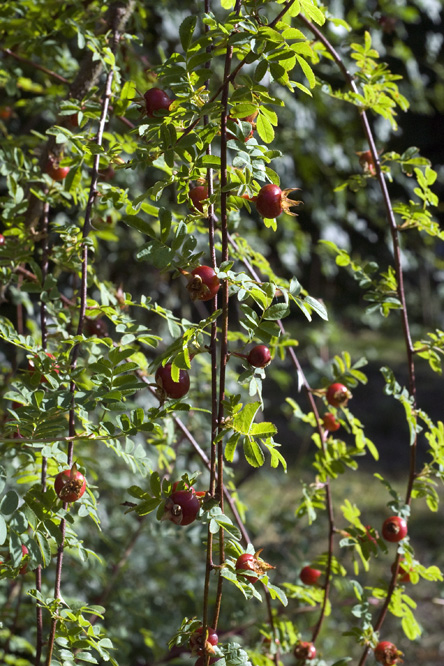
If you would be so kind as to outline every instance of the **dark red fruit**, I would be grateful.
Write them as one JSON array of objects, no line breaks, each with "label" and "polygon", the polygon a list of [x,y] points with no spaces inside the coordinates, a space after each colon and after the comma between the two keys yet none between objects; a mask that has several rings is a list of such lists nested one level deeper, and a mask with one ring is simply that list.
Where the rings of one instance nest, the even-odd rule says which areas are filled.
[{"label": "dark red fruit", "polygon": [[179,399],[186,395],[190,387],[190,379],[187,371],[181,369],[179,375],[179,379],[176,383],[172,377],[171,371],[172,365],[168,363],[164,366],[160,366],[156,371],[155,376],[155,380],[162,394],[160,397],[163,399],[166,397],[173,399]]},{"label": "dark red fruit", "polygon": [[303,583],[307,585],[317,585],[318,581],[322,574],[322,570],[315,569],[309,566],[302,567],[300,574],[300,578]]},{"label": "dark red fruit", "polygon": [[264,368],[269,364],[271,359],[271,355],[269,350],[267,346],[263,345],[257,345],[251,349],[247,357],[247,361],[253,366],[259,368]]},{"label": "dark red fruit", "polygon": [[0,234],[0,246],[3,246],[5,244],[6,240],[3,234]]},{"label": "dark red fruit", "polygon": [[[397,578],[399,582],[408,583],[411,581],[409,570],[408,570],[400,563],[399,565]],[[395,563],[393,563],[391,567],[391,571],[393,575],[395,568]],[[404,558],[401,558],[400,562],[402,562]]]},{"label": "dark red fruit", "polygon": [[278,216],[282,213],[282,205],[281,201],[282,197],[282,191],[279,186],[272,184],[268,184],[261,188],[256,200],[256,208],[260,215],[267,218],[274,218]]},{"label": "dark red fruit", "polygon": [[340,424],[337,420],[335,416],[331,412],[327,412],[323,417],[322,423],[325,430],[332,432],[336,431],[340,428]]},{"label": "dark red fruit", "polygon": [[214,269],[208,266],[203,265],[197,267],[191,271],[188,278],[189,280],[187,288],[193,301],[194,300],[208,301],[214,298],[220,287],[220,281],[215,272]]},{"label": "dark red fruit", "polygon": [[199,627],[191,636],[189,642],[190,651],[194,655],[203,655],[206,653],[214,653],[213,646],[217,645],[218,641],[218,635],[212,627],[207,627],[206,639],[205,641],[202,635],[203,631],[203,627]]},{"label": "dark red fruit", "polygon": [[193,204],[194,208],[198,210],[201,213],[203,213],[203,206],[202,201],[208,198],[208,187],[204,185],[200,185],[193,188],[189,191],[189,196]]},{"label": "dark red fruit", "polygon": [[105,320],[100,318],[96,319],[91,319],[87,318],[85,321],[84,327],[85,335],[93,337],[108,337],[108,328]]},{"label": "dark red fruit", "polygon": [[147,115],[150,117],[154,117],[155,112],[162,110],[168,111],[172,103],[172,100],[168,96],[162,89],[158,88],[152,88],[144,94]]},{"label": "dark red fruit", "polygon": [[293,215],[297,215],[290,211],[290,207],[299,205],[302,202],[289,199],[287,195],[295,189],[291,188],[283,190],[278,186],[274,184],[267,184],[261,188],[255,200],[256,209],[261,216],[267,218],[276,218],[284,211],[288,214]]},{"label": "dark red fruit", "polygon": [[[235,566],[236,570],[240,570],[238,569],[249,571],[256,572],[257,560],[251,553],[245,553],[238,557]],[[258,582],[258,577],[252,576],[248,576],[248,581],[252,583]]]},{"label": "dark red fruit", "polygon": [[408,532],[406,520],[399,516],[392,516],[384,521],[382,528],[382,537],[387,541],[395,543],[400,541],[406,537]]},{"label": "dark red fruit", "polygon": [[297,660],[302,661],[311,660],[316,657],[316,649],[312,642],[299,641],[294,648],[293,653]]},{"label": "dark red fruit", "polygon": [[[264,575],[268,570],[276,568],[269,564],[259,557],[262,548],[253,555],[249,553],[244,553],[238,557],[235,566],[236,570],[242,570],[254,572],[258,576],[248,576],[247,578],[248,582],[255,583],[258,579],[258,577]],[[238,572],[238,576],[243,574]]]},{"label": "dark red fruit", "polygon": [[200,503],[199,498],[193,488],[189,488],[191,489],[174,491],[166,500],[164,513],[161,520],[169,520],[176,524],[184,526],[188,525],[195,521],[200,508]]},{"label": "dark red fruit", "polygon": [[402,662],[401,658],[403,653],[397,649],[397,647],[392,643],[388,641],[380,641],[377,645],[374,651],[376,661],[384,666],[392,666],[397,663]]},{"label": "dark red fruit", "polygon": [[326,394],[327,402],[331,405],[335,407],[340,407],[345,406],[352,395],[345,385],[338,383],[332,383],[327,389]]},{"label": "dark red fruit", "polygon": [[53,158],[49,158],[45,168],[45,172],[55,181],[59,182],[64,180],[70,171],[70,167],[61,167],[58,165],[58,161],[54,160]]},{"label": "dark red fruit", "polygon": [[86,488],[86,479],[77,469],[75,463],[72,468],[62,471],[55,477],[54,488],[57,495],[64,503],[71,503],[76,501],[82,497]]}]

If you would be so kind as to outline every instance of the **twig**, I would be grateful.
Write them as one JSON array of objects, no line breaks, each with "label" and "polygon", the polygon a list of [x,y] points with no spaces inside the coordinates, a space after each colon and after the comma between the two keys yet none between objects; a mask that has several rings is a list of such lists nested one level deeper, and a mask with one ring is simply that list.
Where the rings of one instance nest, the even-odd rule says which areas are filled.
[{"label": "twig", "polygon": [[[313,631],[312,642],[315,642],[321,628],[325,615],[331,584],[331,572],[332,564],[335,528],[332,496],[331,495],[330,481],[328,477],[325,483],[327,513],[329,526],[327,563],[326,567],[325,576],[324,595],[319,618],[317,623]],[[289,355],[297,372],[297,375],[305,388],[310,405],[315,417],[322,448],[325,454],[326,449],[325,440],[325,433],[320,420],[319,414],[313,393],[295,352],[292,347],[288,347],[286,351]],[[253,279],[260,282],[260,277],[247,259],[242,256],[242,260]],[[230,234],[228,237],[230,243],[235,250],[239,252],[239,248]],[[280,319],[277,323],[282,334],[285,335],[285,327]]]},{"label": "twig", "polygon": [[[409,379],[409,389],[415,404],[416,394],[416,388],[414,358],[414,351],[412,343],[405,294],[404,281],[398,230],[387,186],[381,166],[373,135],[366,112],[361,109],[360,114],[364,130],[376,169],[376,176],[381,190],[392,239],[396,275],[397,279],[397,291],[401,306],[402,323],[406,350]],[[327,49],[343,74],[349,86],[357,94],[359,90],[353,77],[346,67],[340,56],[326,37],[320,32],[318,28],[303,16],[299,15],[298,17]],[[416,465],[417,436],[410,447],[410,458],[408,483],[406,492],[405,503],[411,504],[413,485],[415,477]],[[395,566],[383,606],[374,625],[374,630],[379,631],[385,619],[396,583],[397,572]],[[358,666],[363,666],[370,650],[370,646],[366,645]]]},{"label": "twig", "polygon": [[[89,195],[86,207],[82,236],[85,241],[89,233],[92,207],[97,194],[97,185],[100,155],[98,154],[94,156]],[[82,334],[86,308],[87,291],[88,247],[87,243],[83,241],[82,262],[81,296],[77,336]],[[96,140],[97,145],[101,147],[112,89],[112,83],[115,71],[112,66],[107,75],[102,104],[101,115],[98,128]],[[126,15],[127,7],[117,3],[110,7],[109,22],[112,32],[112,51],[115,52],[119,41],[119,33],[122,16]],[[64,518],[60,526],[62,537],[58,550],[56,575],[54,593],[55,599],[60,599],[60,592],[66,523]],[[70,391],[72,395],[72,406],[69,413],[69,437],[75,437],[75,382],[71,379],[70,386]],[[54,645],[57,622],[56,615],[52,620],[46,666],[50,666]],[[79,352],[79,346],[77,343],[73,348],[71,354],[71,371],[75,371]],[[72,466],[73,454],[73,440],[68,443],[68,465]],[[66,509],[66,502],[63,507]]]}]

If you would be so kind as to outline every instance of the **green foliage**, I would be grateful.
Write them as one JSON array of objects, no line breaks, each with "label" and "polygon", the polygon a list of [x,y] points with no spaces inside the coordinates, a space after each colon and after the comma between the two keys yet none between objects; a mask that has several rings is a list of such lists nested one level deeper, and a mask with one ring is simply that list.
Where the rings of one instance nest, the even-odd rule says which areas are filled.
[{"label": "green foliage", "polygon": [[[339,666],[377,642],[378,613],[386,601],[393,635],[400,626],[409,641],[420,637],[424,620],[413,591],[442,580],[439,555],[430,556],[420,539],[421,506],[438,513],[444,460],[444,424],[420,408],[426,378],[414,368],[441,374],[442,230],[433,215],[439,208],[439,171],[416,145],[404,149],[406,113],[442,108],[442,73],[428,38],[426,75],[403,30],[425,22],[425,11],[416,3],[380,4],[381,24],[360,1],[335,4],[336,16],[313,0],[265,2],[224,0],[206,9],[193,3],[61,3],[50,0],[6,2],[0,10],[1,66],[0,235],[2,425],[0,483],[0,662],[22,665],[45,662],[65,666],[78,662],[120,664],[185,658],[190,637],[199,626],[221,623],[218,666],[270,666],[293,652],[295,643],[323,630],[330,659]],[[387,579],[387,546],[367,520],[381,520],[384,500],[389,510],[409,520],[409,537],[397,546],[414,588]],[[298,216],[261,219],[254,200],[265,182],[302,191]],[[406,492],[386,469],[385,439],[372,426],[387,409],[398,427]],[[162,520],[171,493],[196,485],[201,506],[190,527]],[[221,285],[217,301],[192,301],[186,288],[190,270],[201,264],[214,266]],[[54,490],[54,477],[74,464],[87,476],[87,491],[78,501],[63,504]],[[191,378],[191,388],[180,400],[162,398],[153,373],[169,362],[173,382],[186,370]],[[236,560],[243,552],[259,557],[258,546],[274,564],[259,574],[235,571]],[[334,379],[354,391],[352,406],[329,406],[324,390]],[[308,559],[322,570],[322,585],[299,585],[294,572]],[[362,472],[378,506],[366,507],[364,497],[349,495],[348,482]],[[146,114],[143,94],[154,87],[166,91],[171,105]],[[263,369],[248,364],[249,345],[268,344],[273,361]],[[370,151],[361,149],[360,116],[376,118]],[[191,203],[190,190],[203,182],[209,189],[201,210]],[[61,181],[48,172],[49,161],[70,169]],[[321,407],[336,417],[340,431],[325,428]],[[423,443],[428,456],[416,470],[414,451]],[[363,357],[360,338],[375,335],[381,347],[367,343]],[[376,358],[384,379],[383,390],[373,375]],[[395,20],[393,30],[382,32],[383,18]],[[320,660],[328,651],[318,643]]]}]

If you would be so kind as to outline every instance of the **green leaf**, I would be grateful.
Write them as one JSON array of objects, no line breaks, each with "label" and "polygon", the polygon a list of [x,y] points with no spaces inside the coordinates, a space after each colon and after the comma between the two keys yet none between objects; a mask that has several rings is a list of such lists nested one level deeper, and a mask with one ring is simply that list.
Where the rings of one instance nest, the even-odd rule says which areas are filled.
[{"label": "green leaf", "polygon": [[245,435],[249,434],[257,412],[261,406],[261,402],[253,402],[255,403],[250,403],[244,406],[244,408],[234,417],[232,426],[235,431],[241,434]]},{"label": "green leaf", "polygon": [[2,545],[5,543],[7,536],[7,527],[5,519],[0,514],[0,545]]},{"label": "green leaf", "polygon": [[186,17],[179,27],[179,33],[180,39],[183,49],[185,53],[188,51],[197,22],[197,16],[191,15]]},{"label": "green leaf", "polygon": [[241,436],[239,433],[235,433],[227,440],[225,447],[225,457],[228,462],[233,462],[234,458],[234,454],[236,450],[239,440]]},{"label": "green leaf", "polygon": [[274,140],[275,134],[273,127],[271,123],[267,117],[262,113],[260,113],[257,119],[256,129],[261,139],[266,143],[270,143]]},{"label": "green leaf", "polygon": [[3,498],[0,503],[0,510],[3,515],[11,515],[18,509],[20,499],[18,494],[14,490],[10,490]]},{"label": "green leaf", "polygon": [[270,593],[270,595],[272,599],[276,599],[276,598],[281,602],[283,606],[287,606],[288,604],[288,600],[286,595],[282,589],[276,586],[269,583],[268,582],[267,587],[267,588]]},{"label": "green leaf", "polygon": [[245,437],[243,440],[243,448],[246,460],[253,467],[257,468],[262,466],[265,461],[265,457],[263,452],[261,448],[257,442],[253,439],[249,437]]},{"label": "green leaf", "polygon": [[314,73],[310,66],[305,59],[298,55],[296,55],[297,60],[310,85],[310,88],[314,88],[316,84],[316,81]]}]

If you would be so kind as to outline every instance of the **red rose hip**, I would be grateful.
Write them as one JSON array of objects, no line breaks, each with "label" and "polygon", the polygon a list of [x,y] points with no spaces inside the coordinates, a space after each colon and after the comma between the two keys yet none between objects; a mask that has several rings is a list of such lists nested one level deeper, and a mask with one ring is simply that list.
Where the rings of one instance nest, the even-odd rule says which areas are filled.
[{"label": "red rose hip", "polygon": [[322,571],[308,566],[304,566],[300,573],[300,578],[303,583],[307,585],[317,585],[320,578],[322,574]]},{"label": "red rose hip", "polygon": [[327,412],[323,417],[322,421],[324,429],[330,432],[334,432],[338,430],[340,428],[340,424],[337,420],[333,413]]},{"label": "red rose hip", "polygon": [[185,370],[180,370],[179,375],[179,379],[176,383],[171,376],[172,365],[168,363],[164,367],[160,366],[155,373],[155,380],[160,390],[161,395],[160,397],[164,399],[167,397],[173,399],[180,399],[186,395],[190,387],[190,380],[188,372]]},{"label": "red rose hip", "polygon": [[341,407],[346,406],[349,399],[351,399],[352,395],[345,385],[340,383],[332,383],[327,389],[326,394],[327,402],[331,405],[335,407]]},{"label": "red rose hip", "polygon": [[193,488],[190,489],[174,491],[166,500],[164,513],[161,519],[164,520],[169,520],[174,523],[183,526],[188,525],[195,521],[200,508],[200,500]]},{"label": "red rose hip", "polygon": [[54,488],[57,495],[64,503],[71,503],[80,499],[84,494],[86,487],[86,479],[77,469],[75,463],[72,468],[62,471],[55,477]]},{"label": "red rose hip", "polygon": [[70,171],[70,167],[66,166],[61,168],[58,164],[58,161],[54,160],[54,158],[49,158],[45,168],[45,171],[54,181],[59,182],[64,180]]},{"label": "red rose hip", "polygon": [[297,215],[290,211],[290,207],[299,205],[302,202],[289,199],[287,195],[296,188],[291,188],[283,190],[277,185],[273,184],[267,184],[261,188],[255,200],[256,209],[261,216],[267,218],[276,218],[283,212],[292,215]]},{"label": "red rose hip", "polygon": [[[235,566],[236,570],[240,569],[243,570],[255,572],[256,568],[257,559],[252,554],[248,553],[243,553],[245,554],[240,555],[237,560]],[[248,581],[252,583],[258,582],[258,577],[252,576],[248,576]]]},{"label": "red rose hip", "polygon": [[[400,563],[402,562],[404,558],[401,558],[398,570],[398,574],[397,578],[399,582],[408,583],[409,583],[411,579],[410,576],[409,570],[408,570]],[[392,575],[395,571],[395,563],[393,563],[391,567],[391,569]]]},{"label": "red rose hip", "polygon": [[195,209],[202,213],[203,213],[203,206],[202,201],[208,198],[208,189],[206,185],[199,185],[189,190],[189,196]]},{"label": "red rose hip", "polygon": [[203,655],[209,652],[214,654],[214,647],[218,642],[218,635],[212,627],[207,627],[206,634],[206,639],[205,641],[202,634],[203,632],[203,627],[199,627],[191,636],[189,642],[190,651],[194,655]]},{"label": "red rose hip", "polygon": [[259,368],[264,368],[269,364],[271,359],[271,355],[269,350],[267,346],[263,345],[257,345],[251,349],[247,357],[247,361],[253,366]]},{"label": "red rose hip", "polygon": [[376,661],[384,666],[392,666],[402,661],[401,657],[403,653],[397,649],[397,647],[392,643],[388,641],[380,641],[377,645],[374,651]]},{"label": "red rose hip", "polygon": [[203,265],[197,267],[191,271],[188,277],[188,283],[187,288],[192,299],[193,300],[210,301],[216,294],[220,287],[220,281],[215,272],[214,269],[208,266]]},{"label": "red rose hip", "polygon": [[382,536],[386,541],[394,543],[398,542],[405,538],[407,535],[408,530],[406,520],[399,516],[392,516],[384,521],[382,528]]},{"label": "red rose hip", "polygon": [[148,117],[154,117],[155,112],[161,110],[168,111],[172,103],[172,101],[168,96],[162,89],[158,88],[150,88],[144,95],[146,110]]},{"label": "red rose hip", "polygon": [[311,660],[316,657],[316,649],[312,642],[299,641],[294,648],[293,653],[297,660],[302,661]]}]

